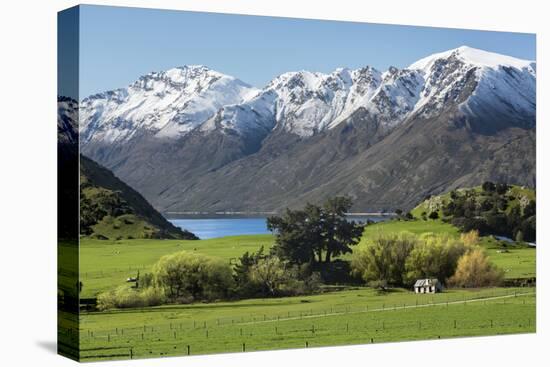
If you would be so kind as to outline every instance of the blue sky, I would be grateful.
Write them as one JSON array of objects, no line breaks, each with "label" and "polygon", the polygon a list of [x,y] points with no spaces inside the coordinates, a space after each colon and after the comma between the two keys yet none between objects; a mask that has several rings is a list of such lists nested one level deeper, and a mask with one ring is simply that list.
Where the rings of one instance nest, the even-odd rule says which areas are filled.
[{"label": "blue sky", "polygon": [[527,59],[535,60],[535,35],[527,34],[358,23],[205,13],[97,6],[82,6],[80,10],[80,98],[102,91],[126,86],[145,73],[188,64],[202,64],[219,71],[237,77],[253,86],[261,87],[274,77],[286,71],[305,70],[329,72],[338,67],[354,68],[369,65],[385,71],[389,66],[404,67],[427,55],[464,45]]}]

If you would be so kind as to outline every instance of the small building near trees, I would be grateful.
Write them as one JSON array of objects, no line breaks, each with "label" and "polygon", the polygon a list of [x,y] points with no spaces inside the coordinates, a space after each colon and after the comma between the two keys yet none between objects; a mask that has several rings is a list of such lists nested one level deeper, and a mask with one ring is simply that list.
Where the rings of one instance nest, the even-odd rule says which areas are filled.
[{"label": "small building near trees", "polygon": [[438,279],[419,279],[415,282],[414,287],[415,294],[416,293],[423,293],[432,294],[437,292],[441,292],[443,289],[443,287],[441,283]]}]

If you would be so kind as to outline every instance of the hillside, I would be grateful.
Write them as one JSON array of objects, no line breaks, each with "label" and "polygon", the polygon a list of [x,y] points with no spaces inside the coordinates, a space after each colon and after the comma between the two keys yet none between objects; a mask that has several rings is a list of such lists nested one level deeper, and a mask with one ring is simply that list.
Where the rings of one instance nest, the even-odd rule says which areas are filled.
[{"label": "hillside", "polygon": [[81,155],[80,160],[80,213],[81,221],[80,228],[81,234],[101,239],[155,238],[188,239],[198,239],[192,232],[183,231],[170,223],[159,213],[137,192],[114,176],[110,171],[89,159]]},{"label": "hillside", "polygon": [[477,187],[454,190],[441,195],[429,197],[412,210],[411,214],[418,219],[441,219],[452,224],[465,231],[476,229],[482,234],[490,234],[507,237],[520,242],[524,241],[531,242],[536,242],[536,192],[532,189],[516,186],[486,182],[482,185]]}]

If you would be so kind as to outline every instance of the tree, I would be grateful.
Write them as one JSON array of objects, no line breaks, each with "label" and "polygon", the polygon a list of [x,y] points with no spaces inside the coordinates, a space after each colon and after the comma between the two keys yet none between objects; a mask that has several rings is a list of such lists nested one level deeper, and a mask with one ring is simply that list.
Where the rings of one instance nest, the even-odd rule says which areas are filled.
[{"label": "tree", "polygon": [[322,251],[323,233],[321,208],[310,204],[307,204],[304,210],[293,210],[287,209],[283,216],[275,216],[267,218],[267,223],[268,229],[274,232],[276,237],[275,244],[273,250],[276,255],[282,259],[300,264],[309,262],[314,263],[317,255],[319,263],[322,259]]},{"label": "tree", "polygon": [[495,191],[496,187],[495,184],[489,181],[487,181],[483,183],[482,186],[483,191],[487,192],[491,192]]},{"label": "tree", "polygon": [[281,287],[288,279],[285,263],[275,256],[270,256],[259,261],[250,268],[250,277],[253,282],[255,282],[263,287],[265,293],[276,296]]},{"label": "tree", "polygon": [[467,249],[463,242],[446,235],[436,235],[429,233],[421,236],[417,244],[411,252],[405,263],[406,274],[404,278],[407,284],[411,284],[416,280],[420,278],[425,278],[434,277],[444,282],[455,273],[457,263],[459,258],[465,253]]},{"label": "tree", "polygon": [[352,252],[351,247],[358,243],[363,233],[363,226],[353,221],[347,221],[346,214],[352,206],[352,202],[350,198],[346,197],[336,197],[327,200],[324,204],[321,212],[325,220],[320,223],[323,230],[323,247],[325,251],[325,262],[328,263],[331,261],[331,257]]},{"label": "tree", "polygon": [[163,289],[166,295],[170,300],[175,301],[186,299],[194,300],[205,299],[209,300],[227,296],[228,290],[232,288],[233,284],[232,270],[229,265],[219,259],[200,254],[195,254],[183,251],[177,253],[163,256],[153,267],[152,272],[155,284],[159,287]]},{"label": "tree", "polygon": [[321,207],[308,203],[303,210],[286,210],[283,216],[273,216],[267,219],[268,229],[274,232],[276,237],[274,249],[275,254],[282,259],[296,264],[330,262],[332,257],[351,252],[351,247],[359,243],[363,230],[363,225],[347,220],[346,213],[352,206],[351,198],[343,197],[336,197],[327,200]]},{"label": "tree", "polygon": [[523,210],[523,216],[526,217],[530,217],[536,215],[536,202],[530,199],[528,203]]},{"label": "tree", "polygon": [[518,230],[515,236],[515,238],[516,242],[520,242],[520,243],[524,241],[524,239],[523,232],[520,230]]},{"label": "tree", "polygon": [[475,249],[463,255],[459,260],[455,274],[449,279],[449,284],[453,286],[466,288],[483,287],[496,286],[502,283],[504,276],[503,272],[491,263],[490,262],[486,254],[480,249]]},{"label": "tree", "polygon": [[499,195],[503,195],[506,194],[510,187],[507,184],[503,183],[497,183],[496,186],[496,191]]},{"label": "tree", "polygon": [[237,294],[242,297],[253,296],[260,293],[261,289],[252,281],[250,274],[252,267],[265,257],[263,245],[256,253],[249,253],[248,251],[241,256],[238,263],[234,266],[234,276]]},{"label": "tree", "polygon": [[437,211],[434,211],[430,213],[429,216],[430,219],[435,220],[439,218],[439,215]]},{"label": "tree", "polygon": [[403,285],[403,276],[405,272],[405,264],[407,259],[417,243],[417,237],[409,233],[404,232],[390,235],[381,235],[367,241],[366,246],[353,253],[351,265],[353,275],[361,277],[366,282],[370,284],[382,284]]},{"label": "tree", "polygon": [[479,242],[479,231],[475,230],[471,230],[471,231],[464,233],[460,234],[460,239],[465,246],[470,247],[476,246]]}]

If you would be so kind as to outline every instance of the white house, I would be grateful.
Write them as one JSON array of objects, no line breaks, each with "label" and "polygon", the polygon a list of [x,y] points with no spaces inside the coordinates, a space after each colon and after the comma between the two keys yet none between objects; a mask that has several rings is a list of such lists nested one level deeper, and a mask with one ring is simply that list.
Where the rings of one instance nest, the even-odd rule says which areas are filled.
[{"label": "white house", "polygon": [[415,293],[432,293],[441,292],[443,288],[441,283],[436,279],[420,279],[416,281],[414,285],[414,289]]}]

